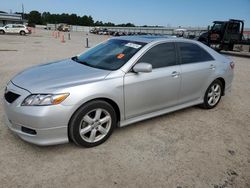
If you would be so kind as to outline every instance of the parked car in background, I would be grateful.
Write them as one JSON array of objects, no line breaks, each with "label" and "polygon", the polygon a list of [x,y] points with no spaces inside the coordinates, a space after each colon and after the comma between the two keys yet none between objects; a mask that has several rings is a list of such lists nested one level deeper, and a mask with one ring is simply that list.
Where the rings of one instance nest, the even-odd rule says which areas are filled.
[{"label": "parked car in background", "polygon": [[184,37],[185,32],[187,32],[187,29],[179,28],[174,30],[174,34],[178,37]]},{"label": "parked car in background", "polygon": [[59,26],[57,28],[58,31],[67,32],[71,31],[70,30],[70,26],[67,24],[59,24]]},{"label": "parked car in background", "polygon": [[71,141],[80,146],[91,147],[99,145],[108,139],[115,127],[120,127],[191,106],[198,105],[206,109],[214,108],[225,94],[231,89],[233,77],[234,62],[230,59],[223,56],[207,46],[197,41],[171,37],[149,36],[128,36],[124,37],[117,37],[104,42],[82,54],[71,58],[30,68],[16,75],[6,86],[4,97],[4,106],[8,121],[9,128],[23,139],[29,142],[40,145],[48,145],[64,143]]},{"label": "parked car in background", "polygon": [[0,34],[16,34],[25,35],[30,33],[31,32],[25,25],[17,24],[9,24],[7,25],[6,25],[2,27],[0,27]]},{"label": "parked car in background", "polygon": [[109,34],[109,30],[105,28],[104,29],[100,29],[98,32],[99,35],[108,35]]},{"label": "parked car in background", "polygon": [[99,34],[97,33],[101,30],[100,29],[99,27],[94,27],[96,28],[92,28],[89,32],[95,34]]},{"label": "parked car in background", "polygon": [[51,30],[51,27],[47,26],[43,28],[46,30]]}]

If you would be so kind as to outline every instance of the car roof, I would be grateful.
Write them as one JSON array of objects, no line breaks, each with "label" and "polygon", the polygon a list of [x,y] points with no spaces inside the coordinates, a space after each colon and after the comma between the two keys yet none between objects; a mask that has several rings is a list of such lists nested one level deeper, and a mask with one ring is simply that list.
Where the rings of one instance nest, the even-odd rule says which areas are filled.
[{"label": "car roof", "polygon": [[151,42],[164,40],[171,39],[176,39],[176,37],[165,35],[134,35],[132,36],[122,36],[113,38],[111,39],[116,39],[125,40],[138,42],[147,43],[151,43]]},{"label": "car roof", "polygon": [[186,42],[197,43],[197,41],[183,38],[177,38],[176,36],[164,35],[136,35],[132,36],[123,36],[111,38],[112,39],[125,40],[137,42],[148,43],[146,44],[154,42],[162,41],[169,42],[167,41],[176,42]]},{"label": "car roof", "polygon": [[16,26],[26,26],[22,24],[6,24],[5,26],[9,25]]}]

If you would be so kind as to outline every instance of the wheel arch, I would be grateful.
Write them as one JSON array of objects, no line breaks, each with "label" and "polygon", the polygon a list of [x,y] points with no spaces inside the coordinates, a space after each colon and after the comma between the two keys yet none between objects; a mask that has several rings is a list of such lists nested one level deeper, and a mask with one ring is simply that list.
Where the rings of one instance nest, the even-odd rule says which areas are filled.
[{"label": "wheel arch", "polygon": [[26,34],[25,30],[21,30],[20,29],[19,34],[23,33]]},{"label": "wheel arch", "polygon": [[214,80],[219,80],[222,84],[222,96],[226,95],[225,94],[225,79],[221,77],[219,77],[216,79]]},{"label": "wheel arch", "polygon": [[[218,76],[217,78],[213,79],[207,88],[203,98],[203,104],[202,102],[199,106],[204,109],[211,109],[215,107],[219,102],[221,98],[225,93],[225,79],[222,77]],[[212,106],[209,104],[208,103],[206,100],[207,100],[207,94],[209,90],[208,90],[212,85],[214,82],[218,82],[216,83],[220,82],[222,86],[221,90],[222,89],[221,95],[219,101],[216,101],[218,102],[213,105],[215,106]]]},{"label": "wheel arch", "polygon": [[83,106],[88,103],[92,101],[101,100],[106,102],[110,104],[114,109],[117,116],[117,128],[118,126],[118,122],[119,122],[121,118],[121,114],[120,109],[116,102],[113,100],[109,98],[101,97],[97,97],[99,98],[95,98],[87,101],[82,104],[74,111],[70,117],[69,121],[68,122],[68,137],[70,141],[71,139],[69,130],[70,126],[69,126],[75,113]]},{"label": "wheel arch", "polygon": [[101,100],[106,102],[110,104],[114,109],[117,116],[117,121],[118,123],[121,119],[121,112],[119,107],[115,101],[111,99],[103,97],[101,98],[96,98],[89,101],[88,102],[95,100]]}]

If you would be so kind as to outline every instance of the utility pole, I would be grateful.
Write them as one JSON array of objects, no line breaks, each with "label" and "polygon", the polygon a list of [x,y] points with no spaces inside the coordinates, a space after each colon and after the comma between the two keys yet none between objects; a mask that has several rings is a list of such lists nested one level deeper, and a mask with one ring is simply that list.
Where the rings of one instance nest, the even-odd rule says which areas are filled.
[{"label": "utility pole", "polygon": [[24,18],[24,6],[22,2],[22,21]]}]

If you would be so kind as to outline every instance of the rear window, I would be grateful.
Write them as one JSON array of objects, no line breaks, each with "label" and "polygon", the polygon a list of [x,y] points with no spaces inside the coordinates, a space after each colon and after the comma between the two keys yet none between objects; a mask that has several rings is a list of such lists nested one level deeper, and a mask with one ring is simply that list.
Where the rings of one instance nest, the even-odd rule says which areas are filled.
[{"label": "rear window", "polygon": [[214,59],[209,53],[199,46],[195,44],[191,43],[177,43],[179,47],[180,52],[181,62],[183,64],[195,63],[209,61],[215,60]]}]

